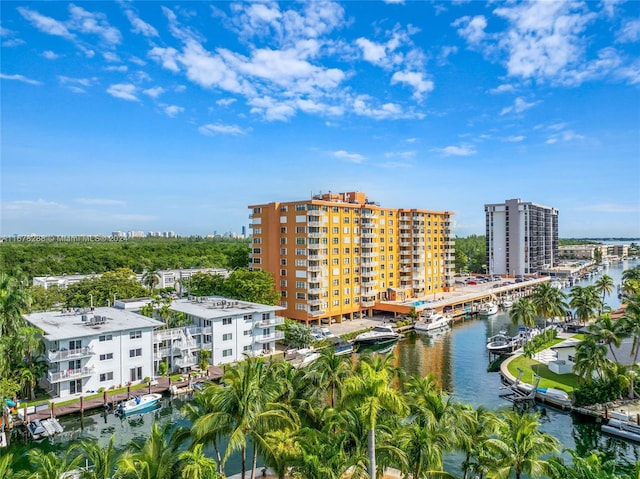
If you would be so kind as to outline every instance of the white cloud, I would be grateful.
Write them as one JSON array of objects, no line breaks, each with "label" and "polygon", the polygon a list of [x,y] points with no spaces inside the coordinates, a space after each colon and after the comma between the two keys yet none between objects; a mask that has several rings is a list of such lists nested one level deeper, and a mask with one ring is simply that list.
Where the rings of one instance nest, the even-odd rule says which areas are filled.
[{"label": "white cloud", "polygon": [[519,142],[523,141],[526,137],[522,135],[518,135],[516,136],[510,136],[503,138],[503,141],[508,142]]},{"label": "white cloud", "polygon": [[481,15],[478,15],[473,17],[467,16],[462,17],[456,20],[452,24],[452,26],[458,28],[458,34],[468,41],[467,42],[473,45],[478,44],[487,37],[484,30],[487,26],[487,21],[485,17]]},{"label": "white cloud", "polygon": [[50,17],[45,16],[35,11],[22,7],[18,7],[19,13],[26,19],[32,23],[34,27],[43,32],[51,35],[60,36],[69,39],[73,39],[74,35],[70,32],[64,24]]},{"label": "white cloud", "polygon": [[264,116],[265,119],[271,121],[284,121],[295,116],[296,110],[291,102],[281,101],[269,96],[263,96],[265,97],[253,98],[247,103],[251,106],[250,113],[257,114]]},{"label": "white cloud", "polygon": [[151,25],[147,23],[142,20],[131,10],[125,10],[126,15],[132,25],[132,32],[141,34],[147,37],[157,37],[158,33],[156,29]]},{"label": "white cloud", "polygon": [[367,61],[372,63],[376,65],[380,64],[382,60],[386,58],[386,49],[385,45],[373,42],[367,39],[363,38],[357,38],[356,43],[361,49],[363,54],[363,58]]},{"label": "white cloud", "polygon": [[216,104],[222,106],[228,106],[236,102],[237,100],[233,98],[224,98],[226,99],[221,99],[216,101]]},{"label": "white cloud", "polygon": [[497,87],[489,90],[488,89],[488,93],[492,94],[511,93],[515,91],[515,87],[513,85],[509,84],[502,84]]},{"label": "white cloud", "polygon": [[140,101],[136,95],[137,91],[137,87],[132,84],[113,84],[107,89],[107,93],[117,98],[129,101]]},{"label": "white cloud", "polygon": [[168,105],[164,107],[164,111],[166,115],[170,117],[174,117],[178,114],[184,112],[184,108],[176,105]]},{"label": "white cloud", "polygon": [[550,144],[554,144],[560,141],[564,142],[581,141],[585,139],[585,136],[580,134],[575,133],[573,130],[564,130],[552,135],[547,139],[545,143]]},{"label": "white cloud", "polygon": [[477,153],[474,146],[470,145],[463,145],[459,146],[447,146],[443,148],[438,148],[433,150],[441,153],[446,156],[468,156],[473,155]]},{"label": "white cloud", "polygon": [[400,83],[405,83],[413,87],[414,91],[414,99],[421,100],[424,94],[430,92],[434,89],[434,83],[430,80],[426,80],[421,72],[410,72],[406,71],[404,72],[396,72],[391,79],[391,84]]},{"label": "white cloud", "polygon": [[108,199],[102,198],[79,198],[74,201],[83,205],[98,206],[115,206],[122,207],[126,206],[126,202],[121,200]]},{"label": "white cloud", "polygon": [[388,152],[384,154],[385,158],[401,158],[405,159],[414,158],[416,154],[416,151],[411,150],[411,151]]},{"label": "white cloud", "polygon": [[22,212],[26,213],[59,210],[67,209],[66,205],[56,202],[40,199],[36,200],[27,200],[3,201],[0,206],[3,210],[15,212]]},{"label": "white cloud", "polygon": [[99,36],[106,42],[113,45],[121,43],[121,35],[118,29],[109,25],[104,14],[100,13],[92,13],[79,6],[71,4],[69,10],[71,15],[70,24],[76,29],[84,33],[95,34]]},{"label": "white cloud", "polygon": [[128,71],[128,67],[125,65],[120,65],[116,66],[115,65],[111,66],[108,66],[103,69],[106,71],[110,71],[119,72],[123,73]]},{"label": "white cloud", "polygon": [[85,88],[93,85],[97,80],[96,78],[76,78],[59,75],[57,78],[60,83],[65,86],[70,90],[75,93],[86,93]]},{"label": "white cloud", "polygon": [[0,73],[0,79],[18,81],[33,85],[42,85],[43,83],[37,80],[34,80],[24,76],[25,75],[15,74],[11,75],[2,73]]},{"label": "white cloud", "polygon": [[13,38],[15,39],[10,39],[2,42],[2,46],[5,47],[9,48],[19,46],[25,44],[24,40],[17,38]]},{"label": "white cloud", "polygon": [[158,97],[165,92],[164,88],[157,86],[159,87],[155,87],[143,90],[143,93],[153,98],[157,98]]},{"label": "white cloud", "polygon": [[103,58],[108,62],[114,63],[118,63],[122,61],[121,60],[120,57],[116,54],[112,52],[103,52]]},{"label": "white cloud", "polygon": [[528,102],[521,97],[518,97],[512,106],[506,107],[501,110],[500,115],[504,115],[513,112],[517,113],[521,113],[535,106],[539,102]]},{"label": "white cloud", "polygon": [[59,56],[59,55],[52,51],[48,50],[43,52],[43,57],[50,60],[54,60],[60,57]]},{"label": "white cloud", "polygon": [[197,129],[202,134],[208,136],[212,136],[216,134],[243,135],[247,133],[240,127],[236,125],[225,125],[218,123],[216,124],[207,124],[202,126]]},{"label": "white cloud", "polygon": [[348,161],[354,163],[358,164],[363,162],[366,158],[362,155],[357,153],[350,153],[344,150],[338,150],[333,152],[332,151],[332,156],[336,158]]},{"label": "white cloud", "polygon": [[622,26],[621,30],[617,33],[616,37],[616,41],[621,43],[632,42],[637,42],[640,38],[640,19],[634,19],[625,22]]},{"label": "white cloud", "polygon": [[149,51],[148,56],[153,59],[161,63],[162,67],[169,70],[173,72],[178,72],[179,68],[176,60],[178,52],[176,49],[170,47],[168,48],[154,47]]}]

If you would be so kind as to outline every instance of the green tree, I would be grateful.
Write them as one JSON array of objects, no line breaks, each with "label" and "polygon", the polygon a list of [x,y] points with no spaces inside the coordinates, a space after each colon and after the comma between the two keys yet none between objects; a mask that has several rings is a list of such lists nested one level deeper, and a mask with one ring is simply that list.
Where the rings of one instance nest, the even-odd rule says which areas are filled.
[{"label": "green tree", "polygon": [[86,458],[91,466],[89,470],[84,473],[88,475],[87,479],[111,479],[118,461],[119,455],[114,446],[115,436],[112,435],[106,446],[102,446],[95,440],[86,440],[81,442],[80,446],[82,453],[82,457]]},{"label": "green tree", "polygon": [[638,363],[638,354],[640,350],[640,293],[636,293],[636,294],[625,299],[624,303],[626,306],[622,317],[619,319],[620,323],[620,330],[628,337],[633,338],[631,353],[634,357],[634,363]]},{"label": "green tree", "polygon": [[567,450],[571,457],[571,461],[568,465],[561,457],[556,456],[549,458],[550,474],[551,479],[632,479],[632,476],[621,471],[619,466],[614,459],[606,459],[604,451],[593,451],[584,457],[574,450]]},{"label": "green tree", "polygon": [[174,479],[179,459],[179,449],[186,437],[184,431],[176,428],[169,437],[169,430],[174,426],[170,423],[163,428],[154,423],[148,436],[144,442],[132,441],[127,449],[118,460],[118,476],[136,479]]},{"label": "green tree", "polygon": [[332,409],[335,406],[338,394],[345,379],[351,375],[351,364],[348,358],[342,355],[336,355],[333,348],[325,348],[320,352],[320,357],[309,366],[306,376],[310,379],[316,390],[321,396],[324,392],[324,398],[320,397],[322,405],[327,403],[326,397],[329,398],[328,403]]},{"label": "green tree", "polygon": [[45,452],[41,449],[32,449],[27,452],[27,456],[33,472],[27,477],[30,479],[59,479],[64,474],[72,470],[77,469],[81,461],[82,457],[75,454],[76,447],[72,445],[65,453],[58,455],[53,452]]},{"label": "green tree", "polygon": [[571,299],[569,304],[573,308],[575,308],[575,317],[578,318],[584,324],[594,317],[596,311],[600,310],[602,304],[595,286],[591,285],[586,287],[574,286],[571,290],[570,295]]},{"label": "green tree", "polygon": [[520,479],[524,473],[530,477],[543,477],[548,470],[548,462],[541,458],[547,454],[559,451],[559,443],[557,439],[550,435],[539,430],[539,418],[537,414],[521,414],[516,411],[505,411],[501,417],[501,421],[498,426],[497,437],[487,440],[486,444],[494,456],[494,462],[487,477],[506,478],[513,472],[516,479]]},{"label": "green tree", "polygon": [[550,283],[547,282],[536,285],[531,296],[531,301],[535,307],[537,315],[545,318],[564,317],[566,313],[567,307],[565,302],[566,296],[562,291],[550,285]]},{"label": "green tree", "polygon": [[588,336],[576,346],[575,362],[574,371],[581,379],[591,382],[595,372],[601,379],[611,367],[611,363],[606,357],[607,348],[604,344],[596,342],[595,337]]},{"label": "green tree", "polygon": [[201,349],[198,354],[198,365],[201,370],[207,370],[209,366],[209,361],[211,357],[211,351],[207,349]]},{"label": "green tree", "polygon": [[383,366],[379,367],[374,363],[365,359],[361,360],[356,374],[346,379],[343,386],[343,403],[345,407],[353,406],[366,420],[368,441],[367,445],[368,457],[368,469],[370,479],[376,479],[376,428],[379,417],[383,411],[403,415],[409,410],[401,395],[392,385],[394,374],[391,364],[391,356],[389,356]]},{"label": "green tree", "polygon": [[178,457],[182,479],[218,479],[220,476],[217,471],[217,465],[216,461],[206,456],[202,450],[203,446],[202,444],[195,444],[192,449],[181,452]]},{"label": "green tree", "polygon": [[0,336],[10,336],[16,332],[18,328],[24,325],[22,314],[27,312],[30,308],[31,300],[27,290],[23,285],[22,281],[16,277],[12,276],[5,272],[0,272]]},{"label": "green tree", "polygon": [[29,294],[31,298],[31,304],[30,311],[34,312],[39,311],[49,311],[60,307],[65,304],[65,296],[64,291],[55,286],[51,286],[46,289],[42,286],[33,286],[29,288]]},{"label": "green tree", "polygon": [[252,302],[270,305],[277,305],[281,297],[275,289],[275,282],[272,275],[269,272],[261,270],[250,270],[246,268],[241,268],[233,271],[225,281],[225,287],[228,297],[235,299]]},{"label": "green tree", "polygon": [[191,276],[187,282],[187,287],[190,294],[196,296],[226,296],[225,283],[225,279],[223,275],[201,272],[196,272]]},{"label": "green tree", "polygon": [[604,274],[595,281],[594,285],[596,289],[602,296],[601,301],[602,305],[606,304],[605,303],[606,296],[611,294],[613,292],[615,285],[613,278],[608,275]]},{"label": "green tree", "polygon": [[281,327],[284,331],[284,338],[283,343],[289,347],[299,349],[308,347],[313,342],[314,338],[310,327],[303,323],[285,318],[285,323]]},{"label": "green tree", "polygon": [[516,325],[520,323],[527,327],[531,328],[535,327],[536,308],[532,302],[527,298],[523,297],[517,299],[509,311],[509,316],[512,321]]},{"label": "green tree", "polygon": [[620,328],[617,323],[612,320],[608,314],[607,314],[598,318],[595,323],[589,325],[588,330],[597,342],[603,343],[607,345],[615,361],[618,362],[613,346],[620,347],[622,340],[622,335],[620,332]]},{"label": "green tree", "polygon": [[158,273],[156,269],[147,269],[143,275],[142,280],[142,284],[148,288],[152,292],[159,283]]}]

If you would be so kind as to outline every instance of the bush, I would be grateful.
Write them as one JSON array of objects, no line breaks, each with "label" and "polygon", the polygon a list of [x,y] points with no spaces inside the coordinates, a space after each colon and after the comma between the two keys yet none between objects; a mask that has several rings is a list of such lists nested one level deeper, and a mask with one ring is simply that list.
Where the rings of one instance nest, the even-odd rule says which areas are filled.
[{"label": "bush", "polygon": [[600,404],[619,399],[624,394],[625,390],[619,386],[621,385],[605,380],[597,379],[590,382],[584,382],[574,390],[575,406],[583,406],[595,404]]}]

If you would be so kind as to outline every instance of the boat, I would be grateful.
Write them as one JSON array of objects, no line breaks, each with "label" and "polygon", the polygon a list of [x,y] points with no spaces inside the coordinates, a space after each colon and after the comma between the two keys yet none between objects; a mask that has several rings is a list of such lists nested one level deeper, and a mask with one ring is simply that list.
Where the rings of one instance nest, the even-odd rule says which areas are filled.
[{"label": "boat", "polygon": [[340,338],[335,337],[331,339],[332,345],[334,349],[334,355],[351,355],[354,350],[353,346],[351,343]]},{"label": "boat", "polygon": [[31,439],[36,440],[44,438],[49,435],[47,430],[42,423],[41,419],[34,419],[27,424],[27,430],[29,435]]},{"label": "boat", "polygon": [[311,348],[303,348],[296,351],[296,355],[291,361],[292,366],[295,368],[301,368],[306,366],[310,364],[316,360],[320,357],[320,353]]},{"label": "boat", "polygon": [[500,304],[500,305],[503,309],[507,309],[513,306],[513,301],[510,299],[506,298],[505,300],[504,298]]},{"label": "boat", "polygon": [[359,345],[363,345],[382,344],[395,341],[400,337],[398,333],[393,330],[392,326],[386,324],[382,324],[374,327],[372,330],[357,335],[354,340],[354,344]]},{"label": "boat", "polygon": [[124,415],[142,412],[154,408],[158,403],[162,396],[161,394],[156,393],[152,393],[139,396],[123,402],[118,405],[115,412],[118,414]]},{"label": "boat", "polygon": [[47,436],[53,436],[63,432],[63,428],[60,424],[56,418],[49,418],[41,421],[42,426],[44,427],[47,432]]},{"label": "boat", "polygon": [[612,411],[609,418],[606,423],[601,425],[601,431],[611,435],[615,435],[624,439],[640,442],[640,426],[636,422],[632,422],[627,414]]},{"label": "boat", "polygon": [[483,317],[494,315],[498,313],[498,305],[491,301],[481,305],[478,311],[479,316],[485,316]]},{"label": "boat", "polygon": [[441,329],[450,326],[451,322],[451,318],[440,314],[430,315],[427,319],[417,321],[414,325],[414,329],[417,331],[429,331]]},{"label": "boat", "polygon": [[487,341],[486,347],[489,352],[495,354],[505,354],[512,353],[520,347],[522,343],[522,339],[519,335],[513,337],[508,335],[506,331],[500,331],[497,335],[490,337]]}]

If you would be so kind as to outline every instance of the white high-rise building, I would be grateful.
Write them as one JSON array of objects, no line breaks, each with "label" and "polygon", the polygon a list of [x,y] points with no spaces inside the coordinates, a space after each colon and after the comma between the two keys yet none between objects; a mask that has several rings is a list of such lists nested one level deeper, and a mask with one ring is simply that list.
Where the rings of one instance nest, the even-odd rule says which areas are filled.
[{"label": "white high-rise building", "polygon": [[511,199],[499,204],[485,204],[486,226],[486,248],[488,273],[493,274],[516,276],[532,274],[555,265],[558,260],[558,209],[529,202],[523,202],[519,199]]}]

